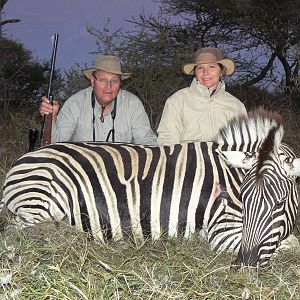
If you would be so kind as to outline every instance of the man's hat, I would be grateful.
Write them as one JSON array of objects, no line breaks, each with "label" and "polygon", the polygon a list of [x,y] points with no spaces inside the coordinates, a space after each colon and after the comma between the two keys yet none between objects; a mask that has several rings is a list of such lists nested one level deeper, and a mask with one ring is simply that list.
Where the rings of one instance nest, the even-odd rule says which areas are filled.
[{"label": "man's hat", "polygon": [[121,70],[121,65],[120,60],[118,57],[109,55],[104,55],[102,56],[97,56],[96,59],[95,63],[93,68],[92,68],[81,70],[88,79],[91,79],[93,72],[97,70],[100,70],[115,74],[121,75],[121,81],[130,77],[131,73],[123,73]]}]

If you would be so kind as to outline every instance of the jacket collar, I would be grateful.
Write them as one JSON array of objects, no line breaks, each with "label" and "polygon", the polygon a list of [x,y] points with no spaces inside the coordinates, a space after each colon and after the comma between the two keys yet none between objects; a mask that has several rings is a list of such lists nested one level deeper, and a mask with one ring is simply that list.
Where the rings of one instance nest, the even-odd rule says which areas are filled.
[{"label": "jacket collar", "polygon": [[225,91],[225,82],[221,80],[217,87],[215,91],[213,92],[209,91],[209,89],[198,82],[198,81],[195,76],[192,82],[190,87],[198,93],[200,92],[201,94],[206,96],[209,97],[213,97],[217,95],[223,91]]}]

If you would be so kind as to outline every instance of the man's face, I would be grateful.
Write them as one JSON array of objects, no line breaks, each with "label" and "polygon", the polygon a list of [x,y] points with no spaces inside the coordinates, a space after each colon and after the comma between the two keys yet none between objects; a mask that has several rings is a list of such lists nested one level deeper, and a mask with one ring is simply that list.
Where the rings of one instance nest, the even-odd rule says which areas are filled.
[{"label": "man's face", "polygon": [[91,82],[97,101],[103,106],[110,104],[117,96],[121,86],[121,79],[120,75],[115,74],[100,70],[97,70],[91,78]]},{"label": "man's face", "polygon": [[200,64],[195,67],[195,74],[198,81],[203,85],[210,89],[215,89],[218,85],[222,72],[220,65],[217,63],[211,63],[207,64]]}]

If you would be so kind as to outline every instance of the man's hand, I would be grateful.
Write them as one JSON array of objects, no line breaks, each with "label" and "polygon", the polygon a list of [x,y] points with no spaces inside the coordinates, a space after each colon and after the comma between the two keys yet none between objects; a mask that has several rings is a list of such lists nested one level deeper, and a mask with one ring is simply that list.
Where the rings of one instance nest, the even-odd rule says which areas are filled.
[{"label": "man's hand", "polygon": [[50,113],[52,113],[54,117],[56,117],[58,113],[60,106],[58,100],[53,100],[53,107],[50,103],[50,100],[45,96],[43,96],[39,107],[39,111],[42,116],[47,115]]}]

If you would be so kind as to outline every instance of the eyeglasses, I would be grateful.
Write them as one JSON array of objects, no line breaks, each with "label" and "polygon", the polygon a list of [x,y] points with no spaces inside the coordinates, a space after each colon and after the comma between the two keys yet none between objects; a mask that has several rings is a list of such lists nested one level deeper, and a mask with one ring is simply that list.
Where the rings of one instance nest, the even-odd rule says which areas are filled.
[{"label": "eyeglasses", "polygon": [[120,79],[116,78],[109,80],[106,78],[101,77],[97,78],[93,73],[93,76],[98,83],[102,86],[107,86],[108,84],[114,86],[120,85],[121,82]]}]

